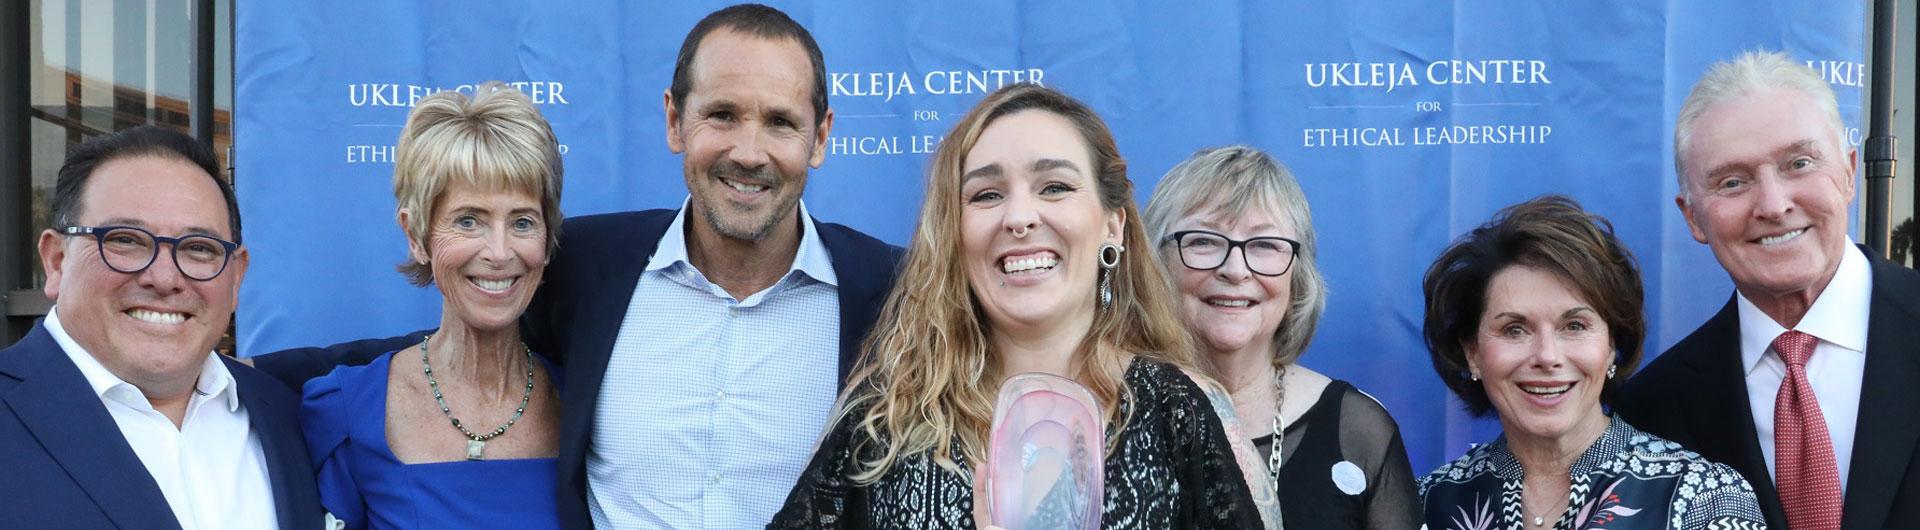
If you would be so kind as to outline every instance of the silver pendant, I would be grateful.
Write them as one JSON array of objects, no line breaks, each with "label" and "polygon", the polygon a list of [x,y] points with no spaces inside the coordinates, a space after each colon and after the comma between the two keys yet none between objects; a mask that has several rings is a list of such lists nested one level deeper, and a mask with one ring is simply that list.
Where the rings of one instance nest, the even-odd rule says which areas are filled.
[{"label": "silver pendant", "polygon": [[467,453],[466,458],[469,460],[482,460],[483,453],[486,442],[477,440],[469,440],[467,447]]}]

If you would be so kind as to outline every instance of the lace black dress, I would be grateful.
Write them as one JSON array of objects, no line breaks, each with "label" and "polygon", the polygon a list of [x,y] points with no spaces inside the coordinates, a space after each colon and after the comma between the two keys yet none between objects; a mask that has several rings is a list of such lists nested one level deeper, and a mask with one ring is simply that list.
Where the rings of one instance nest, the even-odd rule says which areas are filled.
[{"label": "lace black dress", "polygon": [[[1118,434],[1118,448],[1105,459],[1102,529],[1258,529],[1263,524],[1220,421],[1203,390],[1176,367],[1136,357],[1124,377],[1135,399],[1121,405],[1132,417]],[[956,456],[962,474],[940,468],[927,453],[904,456],[873,484],[857,484],[849,478],[856,465],[853,438],[860,435],[849,420],[841,422],[828,434],[768,529],[974,529],[972,464]],[[871,450],[879,444],[862,444]]]},{"label": "lace black dress", "polygon": [[[1411,529],[1420,527],[1421,505],[1404,446],[1395,422],[1381,404],[1343,380],[1332,380],[1307,412],[1283,429],[1286,438],[1277,491],[1285,521],[1290,528],[1338,529]],[[1254,440],[1264,460],[1272,451],[1272,434]]]}]

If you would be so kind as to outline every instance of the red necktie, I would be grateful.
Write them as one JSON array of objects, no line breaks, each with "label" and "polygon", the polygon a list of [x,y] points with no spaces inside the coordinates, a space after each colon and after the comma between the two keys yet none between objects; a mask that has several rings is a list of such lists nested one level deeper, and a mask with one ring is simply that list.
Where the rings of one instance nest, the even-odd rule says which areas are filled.
[{"label": "red necktie", "polygon": [[1806,374],[1805,365],[1819,340],[1814,336],[1790,330],[1775,339],[1771,346],[1787,366],[1787,375],[1777,393],[1774,413],[1775,479],[1781,503],[1791,528],[1798,530],[1837,530],[1841,527],[1843,502],[1834,452],[1827,427]]}]

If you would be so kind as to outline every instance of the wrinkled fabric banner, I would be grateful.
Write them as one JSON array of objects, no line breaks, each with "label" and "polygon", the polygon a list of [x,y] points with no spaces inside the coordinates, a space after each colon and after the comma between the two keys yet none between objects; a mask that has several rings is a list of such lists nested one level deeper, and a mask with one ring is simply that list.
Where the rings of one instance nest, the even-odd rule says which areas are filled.
[{"label": "wrinkled fabric banner", "polygon": [[[1062,89],[1094,106],[1114,129],[1143,203],[1164,171],[1199,148],[1243,142],[1269,151],[1293,169],[1309,197],[1331,294],[1316,340],[1301,363],[1370,392],[1398,419],[1417,475],[1498,433],[1496,421],[1468,418],[1434,375],[1421,337],[1420,276],[1443,246],[1502,207],[1544,193],[1566,193],[1609,219],[1639,259],[1648,285],[1649,357],[1688,334],[1731,296],[1731,285],[1705,246],[1693,242],[1674,204],[1671,128],[1680,103],[1706,65],[1754,48],[1784,50],[1820,69],[1836,89],[1856,147],[1864,77],[1864,6],[1861,2],[1715,1],[1564,3],[1513,1],[1438,3],[1400,0],[1359,4],[1312,2],[774,2],[813,32],[826,54],[830,103],[837,116],[825,164],[810,176],[805,201],[813,214],[903,245],[917,218],[926,161],[943,135],[981,96],[1007,83],[1036,82]],[[452,1],[242,4],[236,13],[236,181],[253,259],[237,313],[239,349],[245,354],[407,332],[437,323],[438,291],[409,286],[393,268],[407,257],[390,184],[395,141],[412,102],[438,90],[470,90],[487,79],[511,82],[534,99],[564,144],[567,215],[679,206],[686,195],[679,158],[666,150],[662,100],[682,38],[698,19],[724,4],[701,2],[496,2],[480,8]]]}]

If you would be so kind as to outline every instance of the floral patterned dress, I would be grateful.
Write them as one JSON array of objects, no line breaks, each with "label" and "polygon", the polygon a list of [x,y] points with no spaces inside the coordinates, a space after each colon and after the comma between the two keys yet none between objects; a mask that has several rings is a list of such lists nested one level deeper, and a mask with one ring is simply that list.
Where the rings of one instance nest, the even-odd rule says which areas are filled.
[{"label": "floral patterned dress", "polygon": [[1602,436],[1572,465],[1568,509],[1549,527],[1528,526],[1522,507],[1524,471],[1507,446],[1504,436],[1438,468],[1419,482],[1419,491],[1425,502],[1425,525],[1430,530],[1635,529],[1762,529],[1767,527],[1751,486],[1730,466],[1705,460],[1701,455],[1634,428],[1615,416]]}]

